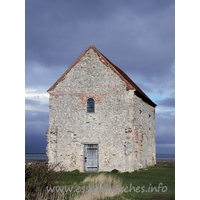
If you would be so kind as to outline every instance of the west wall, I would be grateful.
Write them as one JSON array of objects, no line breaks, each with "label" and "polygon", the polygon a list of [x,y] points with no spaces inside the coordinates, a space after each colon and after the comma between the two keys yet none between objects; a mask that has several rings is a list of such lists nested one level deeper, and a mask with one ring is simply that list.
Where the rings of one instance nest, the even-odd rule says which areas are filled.
[{"label": "west wall", "polygon": [[[47,144],[47,152],[49,159],[49,163],[55,164],[59,162],[65,167],[65,170],[71,170],[78,169],[83,172],[83,143],[98,143],[99,171],[110,171],[117,168],[120,171],[133,171],[142,165],[143,166],[152,160],[149,155],[143,156],[150,153],[147,151],[155,146],[151,146],[143,147],[155,140],[147,141],[149,137],[153,139],[153,121],[152,124],[152,130],[148,132],[144,122],[142,129],[138,123],[138,109],[142,108],[147,115],[152,107],[148,105],[144,106],[139,98],[135,95],[133,90],[127,91],[125,82],[121,80],[117,74],[100,61],[96,53],[91,48],[69,72],[64,80],[59,83],[53,91],[50,91],[49,110],[49,132],[47,135],[48,146]],[[95,113],[91,114],[87,114],[86,107],[87,98],[93,97],[95,101]],[[140,133],[143,134],[143,142],[139,142]],[[147,138],[143,133],[145,131]],[[142,148],[140,144],[144,145]]]}]

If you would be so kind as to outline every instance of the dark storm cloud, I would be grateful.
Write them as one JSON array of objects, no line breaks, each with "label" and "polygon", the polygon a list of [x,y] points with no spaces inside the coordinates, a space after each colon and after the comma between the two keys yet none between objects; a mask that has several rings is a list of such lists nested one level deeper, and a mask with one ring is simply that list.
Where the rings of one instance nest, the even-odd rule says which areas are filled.
[{"label": "dark storm cloud", "polygon": [[27,134],[32,133],[41,135],[45,135],[46,132],[48,128],[49,122],[49,116],[48,112],[32,111],[26,110],[25,115],[26,126],[25,127],[25,131]]},{"label": "dark storm cloud", "polygon": [[165,98],[165,99],[157,101],[157,103],[161,106],[171,107],[175,107],[175,98]]},{"label": "dark storm cloud", "polygon": [[[81,44],[76,42],[79,37],[85,32],[89,32],[91,30],[86,30],[82,25],[83,22],[89,23],[94,20],[101,19],[101,20],[105,19],[109,16],[108,8],[102,5],[101,1],[48,1],[50,0],[40,2],[36,1],[26,2],[26,48],[27,52],[26,57],[27,60],[36,60],[47,65],[59,65],[64,63],[68,63],[68,59],[74,54],[74,45],[80,46]],[[79,50],[79,52],[83,51],[90,43],[86,43],[86,46],[82,46]]]},{"label": "dark storm cloud", "polygon": [[174,113],[172,111],[168,111],[168,112],[161,113],[157,113],[156,116],[156,144],[161,145],[166,145],[175,144],[175,122]]},{"label": "dark storm cloud", "polygon": [[36,1],[26,1],[26,62],[35,61],[47,67],[58,67],[64,65],[70,66],[80,54],[92,43],[113,62],[120,67],[127,73],[133,71],[138,74],[138,73],[151,80],[156,76],[164,76],[169,73],[169,66],[173,65],[174,59],[174,1],[64,1],[44,1],[40,2]]},{"label": "dark storm cloud", "polygon": [[[25,123],[26,121],[25,128],[25,134],[26,132],[25,139],[25,152],[28,153],[43,153],[45,152],[46,144],[46,138],[45,134],[48,128],[49,122],[49,115],[47,112],[31,111],[26,110],[25,117]],[[37,105],[37,102],[33,102],[36,103]]]},{"label": "dark storm cloud", "polygon": [[30,133],[31,134],[25,136],[25,152],[28,153],[45,153],[47,143],[45,135],[38,135],[34,131]]}]

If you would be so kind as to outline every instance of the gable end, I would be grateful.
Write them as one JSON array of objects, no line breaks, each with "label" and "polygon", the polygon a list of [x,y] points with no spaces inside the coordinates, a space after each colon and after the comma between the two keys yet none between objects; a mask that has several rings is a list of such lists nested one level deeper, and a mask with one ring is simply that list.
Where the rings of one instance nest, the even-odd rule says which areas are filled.
[{"label": "gable end", "polygon": [[63,81],[66,77],[66,76],[74,66],[76,66],[77,63],[79,63],[83,56],[91,49],[98,55],[99,59],[102,63],[108,67],[118,75],[126,84],[126,90],[135,90],[135,94],[139,97],[141,98],[150,105],[154,107],[156,107],[156,105],[134,82],[129,78],[127,74],[126,74],[119,68],[103,55],[95,46],[91,44],[78,58],[63,74],[54,84],[52,87],[51,86],[47,92],[53,91],[55,89],[59,82]]}]

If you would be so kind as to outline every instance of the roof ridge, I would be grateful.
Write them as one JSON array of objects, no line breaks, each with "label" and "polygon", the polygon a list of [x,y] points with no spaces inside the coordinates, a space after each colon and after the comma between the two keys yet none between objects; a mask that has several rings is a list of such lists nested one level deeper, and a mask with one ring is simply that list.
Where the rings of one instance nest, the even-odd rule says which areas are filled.
[{"label": "roof ridge", "polygon": [[95,49],[96,50],[105,58],[103,59],[106,59],[112,66],[113,67],[116,69],[119,74],[118,75],[120,74],[123,78],[124,79],[129,83],[127,86],[127,90],[134,89],[137,91],[149,101],[150,101],[150,103],[154,106],[156,106],[156,104],[143,92],[131,78],[122,70],[113,63],[102,53],[93,45],[93,46]]}]

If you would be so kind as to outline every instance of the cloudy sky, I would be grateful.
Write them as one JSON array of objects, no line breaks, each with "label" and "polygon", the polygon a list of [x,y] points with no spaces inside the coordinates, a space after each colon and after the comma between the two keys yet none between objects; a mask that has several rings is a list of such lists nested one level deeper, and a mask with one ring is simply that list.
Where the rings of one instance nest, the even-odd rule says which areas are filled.
[{"label": "cloudy sky", "polygon": [[156,110],[156,135],[157,153],[174,153],[175,143],[175,4],[174,0],[126,0],[122,1],[114,0],[75,0],[61,1],[45,0],[41,1],[37,0],[26,0],[25,5],[25,95],[26,110],[25,121],[25,140],[26,144],[25,149],[25,153],[44,153],[46,146],[46,139],[45,134],[48,128],[48,95],[47,91],[55,82],[91,43],[95,46],[110,60],[124,71],[157,105]]}]

